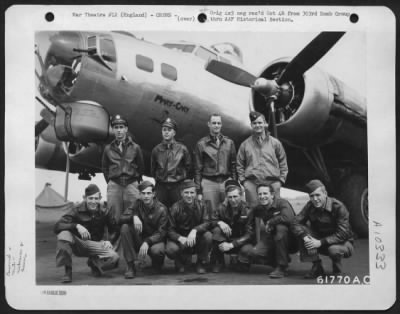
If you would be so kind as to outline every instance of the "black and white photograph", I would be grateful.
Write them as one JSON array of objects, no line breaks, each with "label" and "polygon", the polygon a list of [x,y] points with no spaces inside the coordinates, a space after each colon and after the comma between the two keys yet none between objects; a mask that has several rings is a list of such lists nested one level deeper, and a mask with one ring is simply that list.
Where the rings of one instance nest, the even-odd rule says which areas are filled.
[{"label": "black and white photograph", "polygon": [[[374,294],[384,282],[394,288],[395,266],[395,176],[395,146],[388,148],[384,143],[394,143],[394,41],[394,16],[383,8],[372,11],[348,7],[200,7],[110,6],[71,8],[53,6],[39,7],[29,19],[42,18],[41,22],[21,22],[29,40],[22,54],[31,55],[30,65],[23,68],[25,91],[19,94],[10,84],[18,81],[18,61],[10,54],[5,53],[16,73],[6,86],[6,142],[12,151],[18,141],[29,143],[21,162],[6,156],[6,168],[15,169],[21,166],[19,188],[29,190],[29,197],[20,200],[17,184],[6,175],[6,291],[15,303],[15,289],[22,285],[43,301],[17,301],[16,307],[35,309],[296,309],[372,309],[389,308],[396,290],[381,298]],[[24,100],[23,108],[13,109],[21,117],[25,133],[16,136],[7,118],[15,113],[7,110],[19,98]],[[315,298],[328,299],[333,290],[342,295],[345,303],[339,306],[331,300],[319,304]],[[365,26],[365,19],[374,17],[384,22],[375,28]],[[6,43],[15,44],[11,31],[6,25]],[[249,306],[244,299],[253,292],[257,302]],[[291,300],[276,303],[272,300],[291,294]],[[372,298],[363,300],[353,297],[361,293]],[[100,301],[101,305],[88,302],[87,297]],[[18,220],[21,232],[11,228]],[[124,295],[132,295],[122,303],[117,302]],[[272,297],[263,301],[265,292]]]}]

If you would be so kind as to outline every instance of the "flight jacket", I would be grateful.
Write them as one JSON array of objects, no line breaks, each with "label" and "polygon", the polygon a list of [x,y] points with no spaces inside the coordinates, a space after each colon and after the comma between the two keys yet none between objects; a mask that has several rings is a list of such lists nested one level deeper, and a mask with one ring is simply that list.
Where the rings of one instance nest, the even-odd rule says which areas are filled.
[{"label": "flight jacket", "polygon": [[179,182],[191,177],[191,157],[187,147],[183,144],[174,140],[169,143],[163,142],[154,147],[151,154],[151,175],[157,181],[155,182],[171,183]]},{"label": "flight jacket", "polygon": [[236,247],[241,246],[247,243],[249,241],[241,241],[240,244],[236,240],[243,236],[246,232],[246,228],[250,212],[251,212],[250,206],[244,201],[240,202],[237,208],[232,208],[228,201],[224,201],[224,202],[220,204],[216,212],[216,219],[212,221],[212,227],[218,226],[218,221],[223,221],[231,227],[232,232],[230,238],[234,242]]},{"label": "flight jacket", "polygon": [[[349,212],[343,203],[336,199],[328,196],[325,206],[322,208],[315,208],[310,200],[295,218],[291,227],[293,233],[300,238],[304,238],[304,236],[309,235],[309,228],[312,234],[311,236],[315,237],[321,241],[322,247],[334,244],[342,244],[348,240],[353,241],[353,235],[349,221]],[[305,226],[308,221],[310,223],[310,227]]]},{"label": "flight jacket", "polygon": [[282,198],[276,198],[268,209],[265,205],[257,205],[250,211],[246,227],[246,233],[240,238],[233,242],[234,246],[240,246],[250,241],[258,240],[260,236],[260,231],[257,226],[257,219],[261,219],[265,225],[268,221],[269,226],[272,228],[279,224],[286,225],[289,229],[291,226],[291,224],[294,219],[295,215],[294,211],[290,203],[286,200]]},{"label": "flight jacket", "polygon": [[254,134],[246,139],[240,146],[237,156],[237,169],[239,182],[243,183],[246,180],[252,180],[258,183],[260,183],[265,180],[280,181],[282,184],[285,183],[288,172],[288,169],[286,155],[283,146],[279,140],[267,133],[261,145],[258,142]]},{"label": "flight jacket", "polygon": [[141,220],[142,224],[142,235],[143,241],[148,243],[150,246],[159,242],[163,242],[166,236],[167,230],[167,224],[168,220],[167,213],[167,208],[160,202],[155,198],[153,204],[149,209],[144,203],[141,199],[138,199],[132,207],[127,208],[121,216],[119,222],[120,225],[125,224],[133,225],[133,216],[137,216]]},{"label": "flight jacket", "polygon": [[209,230],[210,226],[210,215],[203,201],[195,200],[193,206],[186,205],[183,200],[180,200],[171,206],[170,210],[169,219],[168,237],[173,241],[177,241],[180,236],[186,237],[192,229],[196,229],[198,234],[202,234]]},{"label": "flight jacket", "polygon": [[56,223],[54,227],[54,232],[57,234],[63,231],[69,231],[75,235],[80,238],[81,237],[79,233],[76,228],[76,225],[79,224],[86,228],[90,234],[92,241],[99,241],[104,238],[104,234],[105,226],[107,226],[109,230],[114,230],[117,226],[116,221],[114,220],[110,210],[105,206],[99,206],[98,210],[93,213],[87,209],[85,202],[81,202],[61,217]]},{"label": "flight jacket", "polygon": [[110,180],[120,183],[118,179],[122,176],[130,178],[123,181],[128,184],[134,181],[140,181],[144,171],[144,164],[142,152],[140,146],[133,141],[131,137],[127,136],[125,140],[123,152],[121,152],[118,147],[116,139],[105,147],[102,159],[102,171],[107,182]]},{"label": "flight jacket", "polygon": [[198,188],[198,192],[201,192],[201,181],[204,176],[209,178],[222,176],[227,178],[231,177],[232,179],[237,180],[236,159],[236,150],[234,142],[229,137],[221,135],[220,138],[220,143],[219,148],[213,140],[210,135],[209,135],[199,140],[195,148],[194,155],[194,180]]}]

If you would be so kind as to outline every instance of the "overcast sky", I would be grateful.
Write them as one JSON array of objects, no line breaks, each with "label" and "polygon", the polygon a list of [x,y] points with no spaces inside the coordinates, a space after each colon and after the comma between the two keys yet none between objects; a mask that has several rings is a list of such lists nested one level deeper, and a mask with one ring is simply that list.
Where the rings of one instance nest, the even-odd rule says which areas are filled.
[{"label": "overcast sky", "polygon": [[[231,42],[239,46],[243,54],[244,67],[253,74],[258,74],[265,65],[278,58],[285,57],[293,57],[319,33],[271,33],[239,32],[233,33],[211,32],[132,32],[138,37],[156,43],[161,44],[171,40],[183,40],[201,43],[207,46],[223,42]],[[365,78],[367,70],[365,64],[365,38],[363,33],[347,33],[341,39],[317,64],[318,67],[339,79],[362,95],[365,95]],[[53,188],[64,195],[65,173],[36,169],[36,195],[39,194],[46,182],[52,183]],[[69,174],[69,200],[76,201],[81,199],[84,189],[90,182],[78,180],[76,174]],[[42,34],[35,37],[43,56],[48,46],[48,37]],[[102,174],[97,174],[92,181],[100,186],[104,196],[106,195],[106,185]],[[282,197],[297,197],[299,193],[291,190],[283,189]],[[41,119],[39,113],[42,108],[36,103],[36,110],[37,120]]]}]

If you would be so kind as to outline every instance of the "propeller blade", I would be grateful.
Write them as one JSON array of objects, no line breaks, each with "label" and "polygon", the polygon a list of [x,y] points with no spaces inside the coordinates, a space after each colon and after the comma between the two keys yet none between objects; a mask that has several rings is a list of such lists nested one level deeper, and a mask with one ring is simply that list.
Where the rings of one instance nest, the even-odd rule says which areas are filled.
[{"label": "propeller blade", "polygon": [[225,63],[216,60],[212,60],[207,64],[206,69],[207,71],[223,79],[233,83],[239,85],[247,87],[251,87],[254,83],[256,81],[257,77],[251,74],[244,70],[229,64]]},{"label": "propeller blade", "polygon": [[39,136],[47,127],[49,124],[45,119],[41,119],[40,121],[36,123],[35,128],[35,137]]},{"label": "propeller blade", "polygon": [[303,50],[299,52],[287,66],[281,74],[277,82],[280,85],[285,82],[290,80],[303,74],[322,58],[336,43],[346,32],[321,32],[318,36],[313,39]]},{"label": "propeller blade", "polygon": [[272,99],[270,102],[270,108],[269,115],[270,115],[269,119],[271,123],[271,130],[272,135],[276,138],[278,138],[276,122],[275,111],[275,107],[274,102]]}]

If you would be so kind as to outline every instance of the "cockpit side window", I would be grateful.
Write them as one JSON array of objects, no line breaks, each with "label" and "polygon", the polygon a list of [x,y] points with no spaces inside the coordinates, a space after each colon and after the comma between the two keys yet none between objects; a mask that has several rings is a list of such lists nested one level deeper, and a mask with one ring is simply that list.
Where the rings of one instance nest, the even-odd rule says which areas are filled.
[{"label": "cockpit side window", "polygon": [[100,36],[100,46],[101,52],[100,52],[105,61],[115,63],[116,61],[116,56],[115,47],[113,42],[111,38],[107,38],[102,36],[101,38]]},{"label": "cockpit side window", "polygon": [[136,65],[138,68],[147,72],[153,72],[154,70],[154,63],[152,59],[142,55],[136,55]]},{"label": "cockpit side window", "polygon": [[177,80],[177,72],[176,68],[168,64],[162,63],[161,66],[161,70],[162,76],[168,79],[175,81]]},{"label": "cockpit side window", "polygon": [[197,50],[196,49],[195,55],[203,59],[208,62],[209,61],[213,59],[217,59],[217,55],[214,53],[200,46]]},{"label": "cockpit side window", "polygon": [[192,53],[195,47],[195,45],[189,44],[173,44],[167,43],[162,45],[165,47],[174,50],[179,50],[186,53]]}]

